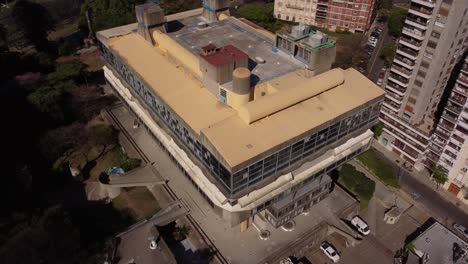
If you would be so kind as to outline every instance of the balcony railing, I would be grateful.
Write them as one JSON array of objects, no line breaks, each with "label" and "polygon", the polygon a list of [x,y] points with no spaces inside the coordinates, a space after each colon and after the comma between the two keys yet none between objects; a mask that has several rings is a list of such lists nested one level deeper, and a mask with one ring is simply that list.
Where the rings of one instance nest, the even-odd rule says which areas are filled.
[{"label": "balcony railing", "polygon": [[405,36],[401,36],[403,37],[400,37],[400,42],[398,42],[404,45],[411,45],[415,47],[420,48],[421,46],[421,41],[417,41],[406,37]]},{"label": "balcony railing", "polygon": [[400,76],[392,72],[391,72],[389,76],[389,77],[398,81],[404,84],[405,85],[407,85],[409,81],[408,79]]},{"label": "balcony railing", "polygon": [[454,124],[456,124],[457,120],[457,119],[453,117],[446,113],[445,112],[442,116],[442,118]]},{"label": "balcony railing", "polygon": [[381,113],[379,117],[384,123],[387,123],[394,127],[398,130],[408,135],[408,136],[402,136],[405,137],[410,137],[417,141],[418,149],[424,151],[424,147],[426,147],[429,141],[406,127],[400,124],[391,118],[386,115],[385,113]]},{"label": "balcony railing", "polygon": [[402,45],[399,46],[397,51],[399,50],[407,54],[408,54],[413,57],[417,57],[418,56],[418,52],[404,46],[400,46]]},{"label": "balcony railing", "polygon": [[450,134],[449,133],[444,131],[440,129],[436,129],[435,134],[446,140],[448,140],[450,138]]},{"label": "balcony railing", "polygon": [[409,78],[410,78],[410,77],[412,73],[412,71],[405,68],[399,66],[395,64],[393,64],[392,67],[393,72],[396,72],[394,71],[404,74],[404,77]]},{"label": "balcony railing", "polygon": [[446,110],[447,109],[452,112],[458,115],[460,114],[463,109],[463,108],[450,103],[446,106]]},{"label": "balcony railing", "polygon": [[419,7],[415,5],[411,5],[410,8],[410,10],[416,11],[424,14],[429,16],[432,15],[432,10],[427,8],[421,7],[423,6]]},{"label": "balcony railing", "polygon": [[413,18],[408,16],[407,15],[406,20],[414,23],[421,26],[425,29],[426,29],[428,24],[429,20],[426,19],[426,20],[419,18],[421,17],[415,18]]},{"label": "balcony railing", "polygon": [[389,89],[387,90],[397,93],[395,94],[401,93],[398,95],[403,96],[405,94],[406,90],[406,89],[402,87],[395,83],[393,83],[389,81],[388,83],[387,81],[386,89]]},{"label": "balcony railing", "polygon": [[433,8],[434,6],[435,8],[435,4],[436,0],[413,0],[414,3],[418,3],[418,4]]},{"label": "balcony railing", "polygon": [[400,107],[400,105],[399,105],[390,99],[386,98],[385,98],[383,102],[385,106],[389,107],[391,110],[395,111],[399,111]]},{"label": "balcony railing", "polygon": [[401,55],[397,54],[396,53],[394,60],[396,60],[400,62],[401,63],[408,65],[408,67],[414,67],[415,63],[415,62]]},{"label": "balcony railing", "polygon": [[462,106],[464,106],[465,105],[467,100],[466,101],[466,97],[460,96],[455,94],[451,94],[453,95],[449,98],[449,100]]},{"label": "balcony railing", "polygon": [[457,78],[457,82],[465,86],[468,86],[468,78],[462,75],[461,75]]},{"label": "balcony railing", "polygon": [[387,90],[386,95],[387,97],[388,95],[389,99],[394,99],[392,100],[397,101],[397,104],[401,104],[401,102],[403,99],[403,97],[398,95],[395,93],[388,91]]},{"label": "balcony railing", "polygon": [[407,27],[404,27],[402,31],[403,33],[415,38],[420,39],[418,40],[423,40],[424,38],[424,33],[422,31],[414,29],[411,29]]},{"label": "balcony railing", "polygon": [[464,96],[468,96],[468,89],[463,87],[460,85],[456,84],[455,87],[454,91],[458,92],[459,93]]}]

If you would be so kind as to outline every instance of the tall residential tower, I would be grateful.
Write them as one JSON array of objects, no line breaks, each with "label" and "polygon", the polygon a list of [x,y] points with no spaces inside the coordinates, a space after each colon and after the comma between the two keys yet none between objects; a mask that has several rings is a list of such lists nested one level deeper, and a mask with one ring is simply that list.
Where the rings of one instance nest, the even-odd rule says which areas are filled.
[{"label": "tall residential tower", "polygon": [[384,131],[378,141],[402,157],[410,164],[419,169],[424,168],[424,158],[431,135],[434,129],[434,115],[454,65],[458,62],[466,47],[468,32],[468,0],[412,0],[408,12],[391,69],[385,84],[386,95],[380,117],[385,126]]}]

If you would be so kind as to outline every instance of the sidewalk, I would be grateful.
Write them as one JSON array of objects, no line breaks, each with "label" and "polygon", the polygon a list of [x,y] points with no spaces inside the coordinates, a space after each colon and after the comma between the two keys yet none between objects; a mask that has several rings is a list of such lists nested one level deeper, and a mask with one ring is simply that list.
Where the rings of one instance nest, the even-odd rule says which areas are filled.
[{"label": "sidewalk", "polygon": [[385,157],[393,162],[392,166],[401,168],[402,170],[406,172],[406,175],[409,175],[414,178],[419,182],[425,185],[430,188],[436,192],[445,200],[453,204],[468,213],[468,206],[461,201],[442,187],[437,188],[436,183],[431,180],[429,172],[425,168],[421,171],[416,171],[410,172],[403,168],[400,164],[403,164],[404,160],[394,153],[389,151],[384,147],[374,140],[372,140],[372,147]]}]

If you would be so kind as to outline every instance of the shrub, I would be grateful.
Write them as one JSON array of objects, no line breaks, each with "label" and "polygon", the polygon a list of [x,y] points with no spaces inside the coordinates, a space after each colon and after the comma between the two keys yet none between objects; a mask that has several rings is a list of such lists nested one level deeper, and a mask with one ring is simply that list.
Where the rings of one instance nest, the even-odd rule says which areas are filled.
[{"label": "shrub", "polygon": [[354,166],[347,164],[342,166],[339,172],[339,182],[346,187],[349,191],[358,196],[361,202],[361,208],[365,208],[372,197],[375,189],[375,182],[365,176],[365,174],[361,172],[356,170]]},{"label": "shrub", "polygon": [[400,187],[399,186],[398,181],[398,177],[393,167],[388,164],[384,161],[376,156],[374,150],[370,149],[357,157],[357,159],[363,163],[369,170],[386,184],[396,188]]}]

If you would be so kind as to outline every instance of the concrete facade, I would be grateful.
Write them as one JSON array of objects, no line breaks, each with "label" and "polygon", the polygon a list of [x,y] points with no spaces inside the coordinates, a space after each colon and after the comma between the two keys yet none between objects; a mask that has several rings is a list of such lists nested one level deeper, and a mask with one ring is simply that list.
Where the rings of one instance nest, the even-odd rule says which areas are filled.
[{"label": "concrete facade", "polygon": [[389,149],[400,155],[410,164],[419,169],[424,168],[424,155],[434,128],[434,115],[454,66],[460,59],[466,48],[468,33],[468,2],[464,0],[412,0],[408,12],[391,69],[385,84],[386,96],[381,113],[381,120],[385,125],[384,132],[379,141]]},{"label": "concrete facade", "polygon": [[347,0],[343,1],[323,0],[275,0],[274,13],[275,17],[282,20],[297,22],[329,29],[333,31],[338,30],[357,32],[363,32],[369,28],[372,22],[376,1],[374,0]]},{"label": "concrete facade", "polygon": [[[108,32],[98,33],[98,37],[102,42],[103,55],[108,64],[104,68],[105,79],[171,157],[178,164],[212,207],[214,212],[232,226],[248,223],[252,216],[264,211],[270,216],[266,218],[274,227],[278,227],[325,198],[330,191],[331,182],[326,174],[367,149],[373,133],[368,130],[377,122],[383,95],[381,90],[355,70],[334,69],[311,78],[298,69],[304,62],[288,56],[274,47],[274,39],[266,38],[269,33],[258,33],[258,28],[246,25],[234,18],[226,18],[221,21],[214,21],[208,26],[200,24],[205,18],[196,15],[180,20],[186,26],[179,31],[170,29],[170,25],[165,26],[168,32],[154,31],[152,41],[145,41],[130,28],[126,34],[111,36]],[[211,65],[218,66],[236,56],[249,56],[249,65],[241,63],[240,67],[248,66],[254,77],[250,77],[253,89],[259,86],[268,86],[275,90],[234,109],[222,98],[205,86],[202,75],[208,68],[199,69],[199,60],[208,58],[201,55],[198,48],[217,46],[229,47],[229,42],[237,45],[226,50],[225,54],[216,54],[215,58],[208,59]],[[233,85],[229,79],[219,85]],[[234,34],[240,34],[238,42],[233,38]],[[319,71],[325,71],[323,64]]]},{"label": "concrete facade", "polygon": [[468,58],[465,57],[463,65],[460,70],[454,87],[451,92],[449,99],[430,143],[428,151],[426,155],[427,159],[427,164],[431,166],[436,165],[444,171],[448,177],[448,182],[443,186],[465,203],[468,203],[468,193],[465,185],[468,185],[468,176],[466,176],[468,168],[468,118],[466,102],[468,97]]}]

